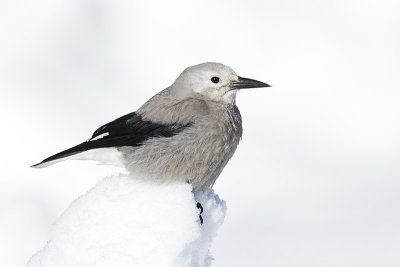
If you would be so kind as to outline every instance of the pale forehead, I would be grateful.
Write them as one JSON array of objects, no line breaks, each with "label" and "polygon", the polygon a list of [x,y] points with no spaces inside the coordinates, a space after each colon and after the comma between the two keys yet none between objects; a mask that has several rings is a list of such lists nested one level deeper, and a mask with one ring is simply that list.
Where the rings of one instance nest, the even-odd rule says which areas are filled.
[{"label": "pale forehead", "polygon": [[207,74],[214,75],[218,75],[228,77],[235,77],[237,76],[235,72],[229,67],[223,64],[219,63],[207,62],[208,63],[204,63],[189,67],[184,71],[189,75],[209,75]]}]

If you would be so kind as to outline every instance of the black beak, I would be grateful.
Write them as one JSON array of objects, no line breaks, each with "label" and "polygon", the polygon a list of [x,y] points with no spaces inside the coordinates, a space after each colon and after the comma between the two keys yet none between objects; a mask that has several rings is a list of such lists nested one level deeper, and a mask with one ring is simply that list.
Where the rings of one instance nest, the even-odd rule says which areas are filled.
[{"label": "black beak", "polygon": [[231,90],[238,89],[254,88],[267,87],[271,87],[270,85],[263,82],[247,78],[239,77],[238,76],[238,81],[236,81],[232,82],[230,86],[233,89]]}]

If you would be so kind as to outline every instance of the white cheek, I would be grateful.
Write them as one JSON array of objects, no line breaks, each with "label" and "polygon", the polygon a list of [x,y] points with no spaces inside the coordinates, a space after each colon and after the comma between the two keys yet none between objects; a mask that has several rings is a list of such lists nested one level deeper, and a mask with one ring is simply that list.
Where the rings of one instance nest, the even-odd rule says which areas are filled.
[{"label": "white cheek", "polygon": [[208,94],[208,91],[211,89],[213,89],[213,84],[211,84],[207,81],[195,81],[197,82],[193,82],[190,86],[191,90],[196,93],[203,94]]},{"label": "white cheek", "polygon": [[195,93],[203,94],[203,90],[204,91],[201,87],[198,87],[194,86],[193,88],[192,86],[192,91]]}]

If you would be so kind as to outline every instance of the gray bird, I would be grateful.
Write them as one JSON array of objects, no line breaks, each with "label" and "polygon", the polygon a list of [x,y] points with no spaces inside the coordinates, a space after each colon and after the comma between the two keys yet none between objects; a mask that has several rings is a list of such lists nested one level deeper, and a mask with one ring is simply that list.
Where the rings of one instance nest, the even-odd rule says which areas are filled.
[{"label": "gray bird", "polygon": [[214,183],[227,163],[234,153],[242,135],[242,122],[240,113],[235,103],[236,92],[241,89],[263,87],[271,87],[267,84],[256,80],[239,77],[231,68],[219,63],[203,63],[185,69],[172,85],[155,95],[135,112],[130,113],[100,127],[95,131],[90,139],[78,145],[47,158],[33,167],[44,167],[85,151],[103,148],[116,148],[120,153],[122,162],[126,169],[137,177],[160,183],[178,181],[190,183],[195,190],[212,187]]}]

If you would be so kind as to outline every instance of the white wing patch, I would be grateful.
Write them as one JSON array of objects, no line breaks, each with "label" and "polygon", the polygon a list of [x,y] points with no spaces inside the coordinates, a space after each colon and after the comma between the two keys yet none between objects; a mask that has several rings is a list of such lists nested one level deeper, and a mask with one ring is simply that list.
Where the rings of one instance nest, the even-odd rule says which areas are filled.
[{"label": "white wing patch", "polygon": [[94,141],[102,138],[109,135],[109,134],[110,133],[106,132],[102,134],[93,138],[88,140],[89,141]]}]

